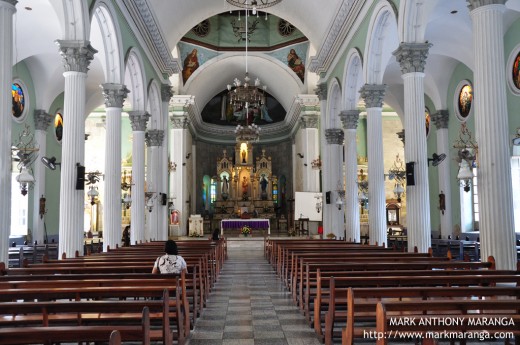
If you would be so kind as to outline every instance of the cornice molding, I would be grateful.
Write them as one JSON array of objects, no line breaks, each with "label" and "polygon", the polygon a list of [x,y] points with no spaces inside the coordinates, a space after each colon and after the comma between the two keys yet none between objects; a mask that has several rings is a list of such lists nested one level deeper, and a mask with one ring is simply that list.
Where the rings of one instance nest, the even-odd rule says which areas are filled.
[{"label": "cornice molding", "polygon": [[360,11],[364,5],[365,0],[343,0],[336,16],[330,26],[325,39],[316,56],[312,58],[309,66],[309,70],[318,74],[325,72],[329,69],[335,57],[338,53],[348,34],[352,28],[357,18]]}]

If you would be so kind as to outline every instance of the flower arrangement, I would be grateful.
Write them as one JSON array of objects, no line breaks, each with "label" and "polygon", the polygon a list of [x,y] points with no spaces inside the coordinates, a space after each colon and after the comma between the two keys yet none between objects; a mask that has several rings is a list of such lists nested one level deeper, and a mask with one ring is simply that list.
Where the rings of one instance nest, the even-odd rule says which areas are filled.
[{"label": "flower arrangement", "polygon": [[251,228],[249,226],[245,225],[241,228],[241,233],[242,235],[246,235],[246,236],[251,234]]}]

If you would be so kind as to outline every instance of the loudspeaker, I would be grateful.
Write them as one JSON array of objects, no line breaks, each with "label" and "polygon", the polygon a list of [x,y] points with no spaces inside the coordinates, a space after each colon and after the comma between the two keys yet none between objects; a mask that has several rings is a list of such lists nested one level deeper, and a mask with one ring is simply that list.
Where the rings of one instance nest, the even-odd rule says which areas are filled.
[{"label": "loudspeaker", "polygon": [[77,175],[76,186],[76,190],[84,190],[85,182],[85,166],[83,166],[79,163],[77,163]]},{"label": "loudspeaker", "polygon": [[165,193],[161,193],[161,205],[166,206],[167,204],[167,195]]},{"label": "loudspeaker", "polygon": [[326,197],[326,204],[330,204],[331,202],[331,193],[332,192],[328,191],[325,193]]},{"label": "loudspeaker", "polygon": [[415,184],[414,170],[415,162],[409,162],[407,163],[406,164],[406,182],[408,186],[416,185]]}]

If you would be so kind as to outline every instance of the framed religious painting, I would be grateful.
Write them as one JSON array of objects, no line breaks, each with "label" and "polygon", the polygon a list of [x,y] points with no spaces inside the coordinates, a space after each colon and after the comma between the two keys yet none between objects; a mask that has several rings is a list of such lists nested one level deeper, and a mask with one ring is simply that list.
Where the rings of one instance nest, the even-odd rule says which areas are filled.
[{"label": "framed religious painting", "polygon": [[516,95],[520,96],[520,43],[511,53],[508,60],[506,75],[507,77],[509,87],[512,93]]},{"label": "framed religious painting", "polygon": [[471,83],[467,80],[462,80],[457,87],[454,99],[454,107],[456,115],[460,121],[464,122],[473,112],[473,87]]},{"label": "framed religious painting", "polygon": [[23,122],[26,116],[27,112],[27,94],[25,86],[21,80],[15,80],[12,84],[12,115],[14,120],[19,123]]},{"label": "framed religious painting", "polygon": [[58,111],[55,116],[54,121],[54,126],[55,136],[58,142],[61,142],[63,137],[63,118],[62,113]]}]

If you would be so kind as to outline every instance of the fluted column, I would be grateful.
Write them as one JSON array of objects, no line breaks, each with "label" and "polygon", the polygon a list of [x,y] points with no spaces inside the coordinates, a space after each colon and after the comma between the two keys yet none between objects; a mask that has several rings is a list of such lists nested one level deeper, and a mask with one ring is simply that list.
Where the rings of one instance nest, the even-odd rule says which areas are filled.
[{"label": "fluted column", "polygon": [[515,231],[513,213],[512,182],[510,156],[510,134],[508,128],[508,114],[506,94],[506,78],[505,74],[503,18],[506,0],[468,0],[472,20],[473,44],[473,53],[475,57],[474,80],[475,85],[474,106],[476,137],[478,141],[478,186],[480,218],[481,259],[485,260],[491,255],[495,257],[497,269],[516,269]]},{"label": "fluted column", "polygon": [[346,110],[341,112],[340,117],[343,126],[344,134],[344,143],[345,147],[344,152],[345,178],[345,199],[344,206],[346,235],[345,240],[360,242],[360,219],[358,198],[357,173],[357,146],[356,135],[360,110]]},{"label": "fluted column", "polygon": [[324,209],[328,211],[328,215],[330,218],[330,226],[328,227],[329,231],[335,234],[337,239],[344,236],[344,214],[343,207],[338,209],[336,202],[339,197],[338,188],[342,188],[343,184],[342,167],[342,147],[344,139],[343,130],[338,128],[326,129],[325,132],[326,141],[329,146],[329,151],[330,155],[328,164],[329,166],[329,174],[328,174],[330,185],[329,183],[331,194],[330,205]]},{"label": "fluted column", "polygon": [[[319,179],[319,170],[313,170],[311,164],[312,160],[317,159],[320,155],[319,151],[318,132],[319,119],[318,115],[303,115],[300,119],[302,126],[302,134],[303,154],[307,166],[304,166],[303,173],[303,191],[314,192],[320,192]],[[296,158],[296,153],[292,155]]]},{"label": "fluted column", "polygon": [[360,90],[361,97],[365,100],[367,115],[367,146],[367,154],[369,163],[368,168],[368,191],[369,213],[369,236],[371,244],[387,244],[386,204],[385,193],[384,172],[384,161],[382,131],[382,113],[383,101],[386,90],[386,85],[366,84]]},{"label": "fluted column", "polygon": [[131,244],[145,242],[145,218],[144,214],[145,210],[145,197],[144,193],[145,185],[145,131],[150,115],[146,112],[142,110],[128,111],[133,133],[132,150],[132,182],[131,197],[132,201],[131,208]]},{"label": "fluted column", "polygon": [[324,230],[324,235],[332,231],[331,226],[331,220],[328,214],[330,213],[326,210],[330,207],[325,203],[326,197],[325,192],[329,190],[328,185],[330,183],[329,174],[330,170],[328,164],[329,161],[328,148],[325,137],[325,120],[327,117],[327,104],[328,88],[326,83],[320,83],[314,91],[318,97],[320,102],[320,120],[321,125],[320,128],[320,145],[322,162],[321,179],[321,187],[323,204],[322,211],[322,222]]},{"label": "fluted column", "polygon": [[408,250],[413,251],[415,246],[419,252],[427,252],[431,245],[430,203],[427,158],[427,146],[425,130],[424,113],[425,108],[424,99],[424,68],[431,43],[401,43],[398,49],[393,53],[400,64],[404,83],[404,128],[406,132],[405,155],[406,162],[414,162],[415,182],[413,186],[407,185],[407,224]]},{"label": "fluted column", "polygon": [[151,151],[150,165],[148,167],[148,185],[154,188],[148,192],[156,192],[153,207],[149,213],[150,227],[150,240],[158,240],[159,234],[159,219],[161,204],[160,200],[158,198],[158,187],[161,176],[161,172],[158,168],[160,164],[160,153],[164,137],[164,131],[160,130],[149,130],[146,134],[146,142]]},{"label": "fluted column", "polygon": [[437,140],[437,154],[446,154],[446,158],[438,166],[439,189],[439,193],[444,194],[445,204],[445,211],[439,210],[441,223],[440,234],[442,238],[446,238],[453,233],[452,214],[451,181],[450,178],[450,148],[451,150],[448,130],[449,114],[447,110],[439,110],[438,112],[432,115],[432,119],[436,126]]},{"label": "fluted column", "polygon": [[86,82],[88,67],[94,55],[97,51],[91,47],[89,41],[56,40],[63,59],[65,72],[63,73],[65,80],[63,113],[67,115],[63,127],[61,173],[60,186],[59,240],[59,255],[64,254],[68,257],[74,257],[76,251],[83,256],[84,195],[84,190],[76,190],[76,182],[78,178],[78,165],[84,166]]},{"label": "fluted column", "polygon": [[12,129],[12,100],[11,92],[13,60],[13,16],[16,11],[15,5],[18,3],[14,0],[0,0],[0,89],[0,115],[3,119],[0,129],[0,241],[2,244],[0,247],[0,262],[8,262],[8,247],[11,223],[11,151]]},{"label": "fluted column", "polygon": [[[163,84],[161,87],[161,111],[162,115],[161,116],[163,123],[162,128],[165,132],[164,144],[161,147],[161,159],[163,163],[161,170],[160,184],[158,187],[158,191],[168,194],[168,181],[169,175],[168,170],[169,156],[168,152],[169,144],[169,133],[168,129],[169,109],[169,104],[170,100],[173,95],[173,91],[170,85]],[[159,230],[157,240],[162,241],[166,240],[168,237],[169,212],[168,205],[160,207],[158,226]]]},{"label": "fluted column", "polygon": [[109,247],[113,249],[121,240],[122,223],[121,184],[121,116],[123,104],[126,97],[129,92],[125,85],[112,83],[106,83],[101,85],[103,95],[105,99],[106,123],[105,171],[104,209],[103,216],[103,250],[107,251]]},{"label": "fluted column", "polygon": [[[32,240],[40,244],[44,244],[45,234],[43,215],[39,215],[39,207],[40,197],[45,197],[45,168],[43,164],[33,164],[33,175],[35,179],[33,190],[33,204],[32,211],[33,209],[32,226]],[[35,134],[35,140],[39,148],[38,155],[40,157],[46,156],[46,132],[48,127],[52,120],[52,116],[40,109],[36,109],[34,112]]]}]

